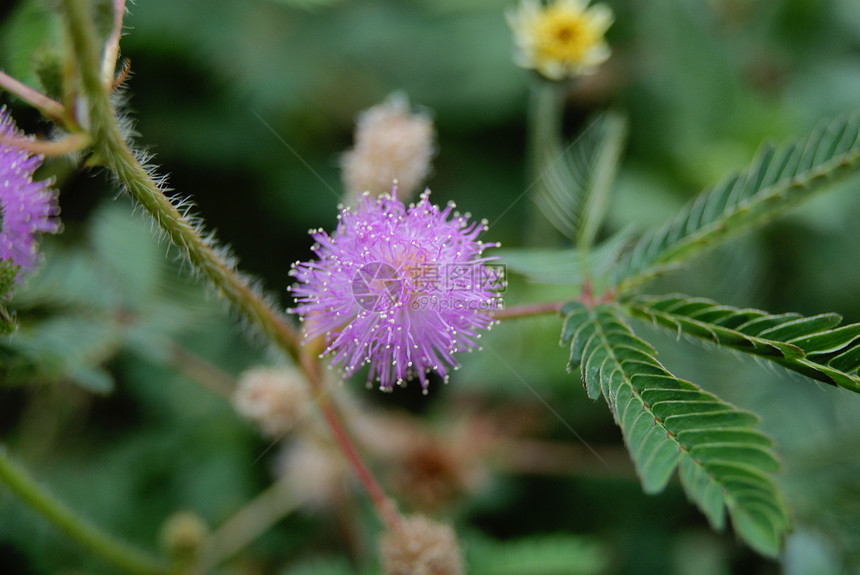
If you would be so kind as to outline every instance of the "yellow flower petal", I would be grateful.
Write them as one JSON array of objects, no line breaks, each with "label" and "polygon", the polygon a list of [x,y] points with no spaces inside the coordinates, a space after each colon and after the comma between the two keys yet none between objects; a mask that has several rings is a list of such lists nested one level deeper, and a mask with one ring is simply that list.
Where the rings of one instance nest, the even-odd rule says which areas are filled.
[{"label": "yellow flower petal", "polygon": [[518,50],[515,61],[518,65],[536,70],[548,78],[555,80],[591,73],[609,57],[610,50],[603,37],[613,20],[611,9],[601,3],[589,7],[585,0],[557,0],[545,6],[534,0],[522,0],[517,10],[507,13],[507,19],[513,31]]}]

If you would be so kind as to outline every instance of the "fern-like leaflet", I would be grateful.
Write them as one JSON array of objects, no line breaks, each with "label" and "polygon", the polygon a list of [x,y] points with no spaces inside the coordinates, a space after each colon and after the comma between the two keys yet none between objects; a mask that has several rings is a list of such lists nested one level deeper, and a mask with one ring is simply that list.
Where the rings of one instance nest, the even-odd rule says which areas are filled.
[{"label": "fern-like leaflet", "polygon": [[817,127],[807,137],[777,148],[772,144],[763,145],[748,168],[696,196],[673,218],[660,227],[647,232],[620,261],[614,279],[620,291],[625,291],[744,227],[778,216],[786,209],[809,196],[824,184],[851,171],[851,167],[860,163],[860,114]]},{"label": "fern-like leaflet", "polygon": [[614,113],[608,112],[595,118],[574,142],[563,149],[559,137],[547,137],[538,151],[539,186],[535,198],[536,203],[552,225],[575,242],[578,247],[589,247],[593,243],[608,206],[609,194],[626,135],[626,121],[624,117]]},{"label": "fern-like leaflet", "polygon": [[635,335],[614,306],[604,305],[590,309],[576,301],[564,307],[566,317],[561,342],[571,344],[570,368],[579,367],[589,397],[596,399],[602,394],[622,432],[645,491],[651,493],[662,491],[677,467],[684,489],[718,530],[724,526],[726,509],[738,534],[759,552],[772,556],[778,553],[782,537],[789,527],[789,520],[778,490],[770,476],[779,466],[767,437],[753,428],[758,418],[726,403],[689,382],[676,378],[656,360],[654,348]]},{"label": "fern-like leaflet", "polygon": [[860,324],[839,325],[842,318],[836,314],[824,314],[808,317],[793,313],[774,315],[756,309],[742,309],[721,305],[706,299],[671,295],[656,297],[638,296],[624,300],[624,307],[630,313],[683,334],[759,356],[814,379],[860,393]]}]

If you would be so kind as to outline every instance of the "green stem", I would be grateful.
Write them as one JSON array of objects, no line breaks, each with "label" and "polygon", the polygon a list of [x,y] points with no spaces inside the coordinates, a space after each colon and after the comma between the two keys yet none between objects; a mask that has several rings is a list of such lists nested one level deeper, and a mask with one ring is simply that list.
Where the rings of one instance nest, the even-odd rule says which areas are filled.
[{"label": "green stem", "polygon": [[111,86],[105,84],[100,74],[100,63],[94,39],[95,35],[87,0],[64,0],[67,26],[79,68],[84,93],[90,106],[89,113],[95,154],[126,188],[134,199],[141,204],[176,246],[182,249],[192,265],[206,276],[219,293],[226,297],[247,319],[250,324],[258,326],[265,336],[289,354],[305,373],[309,382],[319,397],[322,411],[336,440],[375,504],[380,515],[388,525],[396,524],[399,516],[379,485],[354,448],[333,406],[328,403],[318,362],[299,350],[299,336],[286,321],[213,246],[213,242],[202,237],[199,230],[173,205],[134,155],[119,128],[109,96]]},{"label": "green stem", "polygon": [[197,565],[191,567],[188,571],[194,575],[208,573],[215,567],[246,546],[295,509],[300,502],[293,496],[287,484],[280,479],[258,495],[218,528],[208,539],[202,557]]},{"label": "green stem", "polygon": [[164,194],[132,152],[119,128],[109,96],[110,86],[105,86],[101,78],[99,57],[93,40],[95,36],[89,10],[89,3],[85,0],[64,0],[69,33],[79,66],[83,89],[90,106],[90,120],[95,154],[126,188],[132,197],[141,204],[175,245],[182,249],[192,265],[206,276],[219,292],[224,296],[254,325],[258,326],[266,337],[274,341],[298,362],[298,336],[281,314],[275,311],[269,304],[213,245],[213,241],[203,238],[195,227]]},{"label": "green stem", "polygon": [[[563,120],[565,101],[565,83],[548,81],[542,78],[534,78],[530,93],[528,120],[528,137],[527,166],[528,182],[533,186],[544,186],[545,170],[547,163],[546,150],[560,149],[561,127]],[[532,202],[527,217],[527,227],[526,234],[529,242],[538,245],[556,244],[561,236],[547,221],[537,206]]]},{"label": "green stem", "polygon": [[38,485],[29,474],[9,458],[4,448],[0,445],[0,479],[23,500],[71,537],[104,559],[128,572],[146,575],[167,574],[167,566],[164,561],[141,551],[119,540],[85,520]]},{"label": "green stem", "polygon": [[548,148],[557,146],[560,141],[565,102],[565,84],[537,78],[533,82],[530,95],[529,110],[529,149],[532,176],[536,178],[540,177],[541,164],[543,163],[542,152]]}]

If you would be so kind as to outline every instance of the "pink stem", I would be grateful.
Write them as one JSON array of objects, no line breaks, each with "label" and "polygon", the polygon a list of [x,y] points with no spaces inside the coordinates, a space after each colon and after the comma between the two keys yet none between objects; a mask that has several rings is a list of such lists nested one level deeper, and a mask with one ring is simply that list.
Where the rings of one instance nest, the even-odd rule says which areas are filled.
[{"label": "pink stem", "polygon": [[66,123],[66,113],[63,105],[1,71],[0,72],[0,86],[41,111],[45,116],[54,122],[63,125]]},{"label": "pink stem", "polygon": [[493,311],[492,316],[496,319],[509,319],[525,317],[548,314],[558,314],[565,302],[543,302],[541,303],[520,305],[505,309]]},{"label": "pink stem", "polygon": [[113,27],[111,33],[106,42],[102,63],[102,81],[108,86],[112,85],[118,55],[124,15],[125,11],[125,0],[113,0]]},{"label": "pink stem", "polygon": [[80,133],[78,134],[73,134],[61,140],[55,141],[47,141],[35,139],[16,137],[0,136],[0,144],[7,145],[25,150],[33,154],[47,156],[60,156],[79,151],[85,148],[90,142],[89,138],[86,134]]},{"label": "pink stem", "polygon": [[317,393],[320,407],[337,444],[376,507],[381,517],[391,531],[400,526],[400,516],[392,503],[387,497],[378,482],[364,462],[352,442],[338,414],[324,390],[322,377],[319,370],[319,363],[307,353],[301,353],[301,367]]}]

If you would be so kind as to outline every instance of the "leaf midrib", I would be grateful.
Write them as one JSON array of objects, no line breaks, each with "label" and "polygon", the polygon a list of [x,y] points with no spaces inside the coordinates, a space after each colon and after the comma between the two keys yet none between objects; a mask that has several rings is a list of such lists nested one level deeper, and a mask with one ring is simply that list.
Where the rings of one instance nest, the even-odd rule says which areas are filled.
[{"label": "leaf midrib", "polygon": [[[622,293],[662,272],[675,260],[680,258],[684,252],[701,243],[706,243],[709,236],[722,233],[728,236],[740,227],[735,221],[744,219],[745,212],[754,212],[756,207],[790,190],[805,187],[818,178],[831,179],[836,177],[839,169],[849,167],[860,161],[860,150],[856,150],[815,168],[811,168],[804,172],[805,178],[793,177],[777,182],[737,204],[727,215],[707,224],[691,234],[686,235],[671,247],[663,251],[661,256],[650,263],[648,267],[631,275],[619,282],[618,291]],[[776,217],[780,212],[791,207],[793,201],[788,201],[776,210],[770,211],[759,211],[748,216],[748,222],[764,217]],[[692,207],[697,198],[693,198],[688,205]],[[751,168],[747,168],[742,174]]]},{"label": "leaf midrib", "polygon": [[[666,438],[677,446],[682,457],[685,456],[705,474],[711,484],[716,485],[720,493],[725,506],[734,513],[742,513],[746,516],[751,517],[738,503],[736,497],[710,471],[707,466],[692,455],[689,448],[680,441],[675,432],[672,432],[654,412],[632,383],[631,378],[623,369],[623,363],[619,361],[612,346],[607,339],[606,334],[601,323],[593,310],[589,310],[595,326],[595,333],[598,333],[602,344],[607,351],[607,355],[615,364],[614,370],[621,373],[624,383],[630,390],[632,395],[642,407],[643,412],[647,412],[658,427],[666,434]],[[734,465],[749,469],[757,474],[761,474],[760,470],[746,464],[730,462]],[[618,413],[617,406],[609,405],[614,413]],[[611,399],[604,394],[607,403],[611,403]],[[647,462],[642,462],[641,466],[644,470]],[[619,426],[623,418],[619,416],[618,420]],[[636,455],[631,452],[632,456],[636,462]],[[674,472],[677,472],[679,461]],[[658,452],[656,451],[650,456],[652,457]],[[616,316],[615,321],[621,321]],[[644,445],[644,440],[639,446]]]}]

